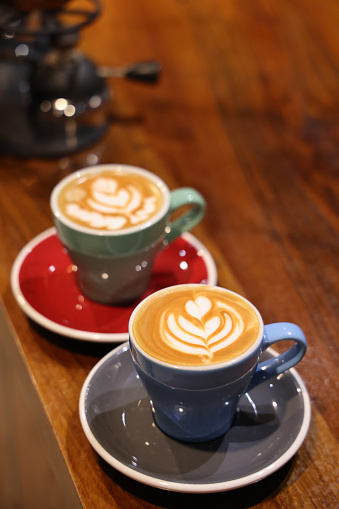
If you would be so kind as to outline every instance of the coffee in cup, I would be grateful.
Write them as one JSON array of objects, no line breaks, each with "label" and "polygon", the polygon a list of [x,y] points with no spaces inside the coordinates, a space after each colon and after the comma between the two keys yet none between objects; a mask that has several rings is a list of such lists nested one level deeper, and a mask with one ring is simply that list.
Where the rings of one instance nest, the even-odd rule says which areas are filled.
[{"label": "coffee in cup", "polygon": [[141,226],[158,214],[164,202],[161,190],[155,181],[143,174],[127,172],[121,167],[108,168],[94,173],[85,173],[80,179],[76,176],[67,183],[61,190],[58,197],[58,206],[61,213],[69,220],[80,226],[98,231],[121,231]]},{"label": "coffee in cup", "polygon": [[[73,173],[60,181],[52,191],[50,202],[58,237],[67,250],[74,265],[74,270],[78,285],[83,294],[95,301],[107,304],[125,304],[139,298],[147,290],[154,262],[159,252],[182,233],[191,229],[202,220],[205,210],[205,201],[199,192],[191,188],[181,188],[170,191],[164,181],[154,174],[144,169],[128,165],[114,164],[107,164],[90,167]],[[179,211],[175,220],[170,220],[174,211]]]},{"label": "coffee in cup", "polygon": [[[193,442],[199,442],[213,439],[225,433],[231,427],[240,398],[244,393],[254,389],[261,383],[278,376],[298,363],[306,352],[306,340],[302,331],[297,325],[283,322],[264,326],[261,315],[254,305],[242,296],[224,288],[199,284],[188,284],[174,286],[160,290],[141,301],[132,313],[129,324],[129,339],[132,358],[137,372],[149,395],[155,421],[161,430],[176,439]],[[275,343],[288,339],[295,343],[283,353],[265,361],[260,361],[261,353]]]},{"label": "coffee in cup", "polygon": [[222,362],[231,361],[248,350],[255,342],[258,336],[261,324],[256,311],[251,304],[240,296],[218,287],[186,286],[154,294],[140,308],[133,323],[133,334],[139,346],[151,356],[160,361],[176,365],[191,366],[205,366]]}]

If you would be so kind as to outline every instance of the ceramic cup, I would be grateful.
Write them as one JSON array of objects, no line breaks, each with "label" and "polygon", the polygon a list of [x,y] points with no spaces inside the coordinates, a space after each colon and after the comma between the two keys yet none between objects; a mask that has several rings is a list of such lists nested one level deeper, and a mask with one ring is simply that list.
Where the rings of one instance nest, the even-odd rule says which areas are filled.
[{"label": "ceramic cup", "polygon": [[[89,167],[74,173],[61,180],[52,191],[50,204],[58,236],[68,252],[73,263],[79,288],[88,298],[102,303],[119,305],[135,300],[145,292],[148,286],[154,261],[159,252],[182,233],[191,229],[202,220],[205,210],[205,201],[199,192],[191,188],[182,188],[170,191],[164,181],[154,174],[144,169],[128,165],[109,164]],[[172,222],[171,215],[181,207],[183,208]]]},{"label": "ceramic cup", "polygon": [[[301,329],[293,323],[275,323],[264,326],[260,313],[249,301],[237,294],[223,288],[198,284],[170,286],[153,294],[138,304],[131,316],[129,324],[129,338],[131,354],[136,370],[150,397],[154,419],[161,430],[172,437],[183,441],[196,442],[211,440],[225,433],[232,425],[240,397],[264,381],[280,375],[300,361],[306,352],[306,339]],[[260,362],[261,353],[274,344],[284,340],[292,340],[294,345],[269,360]]]}]

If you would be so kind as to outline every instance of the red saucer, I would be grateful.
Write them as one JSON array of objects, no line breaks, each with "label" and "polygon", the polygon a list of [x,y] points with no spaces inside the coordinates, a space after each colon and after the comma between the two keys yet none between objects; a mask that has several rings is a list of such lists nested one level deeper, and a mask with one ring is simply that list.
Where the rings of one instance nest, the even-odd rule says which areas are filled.
[{"label": "red saucer", "polygon": [[[138,301],[128,306],[110,306],[97,303],[86,298],[77,287],[71,261],[66,251],[61,244],[53,227],[39,235],[24,247],[13,264],[11,279],[13,293],[19,305],[28,316],[41,325],[57,333],[77,339],[101,342],[120,342],[128,339],[128,322],[131,314]],[[169,245],[158,257],[155,264],[149,289],[142,298],[164,287],[184,283],[197,283],[216,284],[217,276],[215,264],[209,252],[191,233],[185,233]]]}]

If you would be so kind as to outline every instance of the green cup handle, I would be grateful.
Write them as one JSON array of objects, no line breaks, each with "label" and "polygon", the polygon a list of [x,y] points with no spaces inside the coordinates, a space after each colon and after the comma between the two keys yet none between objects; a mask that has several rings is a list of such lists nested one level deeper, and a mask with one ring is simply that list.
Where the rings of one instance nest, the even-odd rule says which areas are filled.
[{"label": "green cup handle", "polygon": [[163,243],[166,245],[171,242],[184,232],[193,229],[202,219],[205,213],[206,203],[201,194],[193,188],[180,188],[175,190],[171,191],[171,197],[169,213],[171,214],[180,208],[187,205],[190,206],[189,210],[173,221],[168,226],[168,232]]}]

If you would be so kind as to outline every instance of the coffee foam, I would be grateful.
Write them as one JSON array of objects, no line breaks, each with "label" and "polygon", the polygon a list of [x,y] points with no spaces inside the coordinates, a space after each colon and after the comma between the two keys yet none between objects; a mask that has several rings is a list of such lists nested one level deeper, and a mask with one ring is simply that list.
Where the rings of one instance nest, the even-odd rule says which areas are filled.
[{"label": "coffee foam", "polygon": [[133,324],[133,334],[138,344],[150,355],[162,361],[177,365],[200,366],[219,363],[232,360],[249,349],[257,339],[260,328],[260,323],[256,312],[248,302],[237,295],[220,288],[201,285],[177,287],[153,296],[137,311]]},{"label": "coffee foam", "polygon": [[117,231],[136,226],[149,221],[160,209],[163,201],[161,191],[155,183],[142,175],[135,173],[122,172],[113,170],[103,170],[99,173],[88,173],[67,183],[60,192],[58,200],[58,205],[62,213],[70,220],[82,226],[97,230]]}]

